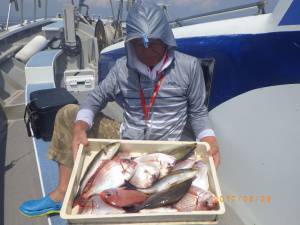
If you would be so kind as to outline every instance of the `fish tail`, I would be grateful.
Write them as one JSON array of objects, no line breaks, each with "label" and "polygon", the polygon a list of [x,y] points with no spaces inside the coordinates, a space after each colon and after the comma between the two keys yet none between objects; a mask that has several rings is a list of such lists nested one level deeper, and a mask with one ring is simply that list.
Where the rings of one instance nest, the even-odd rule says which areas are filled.
[{"label": "fish tail", "polygon": [[78,198],[75,198],[73,202],[72,208],[73,207],[74,208],[76,206],[81,206],[80,201]]},{"label": "fish tail", "polygon": [[81,195],[77,196],[74,198],[73,204],[73,207],[78,206],[83,207],[85,206],[88,199],[85,198]]},{"label": "fish tail", "polygon": [[137,188],[128,181],[126,179],[123,186],[127,188],[125,189],[133,190],[137,190]]},{"label": "fish tail", "polygon": [[75,207],[75,206],[80,204],[78,204],[79,202],[79,200],[80,196],[79,191],[75,194],[77,195],[74,197],[72,206]]},{"label": "fish tail", "polygon": [[84,197],[84,192],[82,193],[81,194],[80,190],[78,190],[74,198],[73,203],[73,207],[77,205],[80,205],[81,204],[82,206],[81,201],[82,203],[85,198]]}]

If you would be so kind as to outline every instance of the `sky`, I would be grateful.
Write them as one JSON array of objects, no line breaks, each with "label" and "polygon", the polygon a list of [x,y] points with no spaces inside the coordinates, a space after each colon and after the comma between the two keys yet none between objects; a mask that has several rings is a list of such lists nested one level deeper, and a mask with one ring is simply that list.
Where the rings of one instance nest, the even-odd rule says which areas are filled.
[{"label": "sky", "polygon": [[[168,9],[169,16],[171,20],[176,18],[199,14],[203,13],[227,8],[241,5],[256,2],[260,0],[153,0],[153,2],[165,4]],[[90,14],[105,17],[112,15],[110,7],[109,0],[87,0],[85,1],[90,7]],[[62,13],[65,4],[71,2],[71,0],[48,0],[48,16],[54,16],[58,13]],[[33,4],[34,0],[23,0],[24,4],[24,19],[31,19],[33,16]],[[9,0],[0,0],[0,18],[2,21],[6,19],[7,16]],[[271,12],[278,1],[279,0],[268,0],[268,3],[266,9],[267,12]],[[15,11],[14,6],[12,8],[11,16],[12,20],[16,20],[20,17],[20,13]],[[38,9],[37,13],[38,17],[44,16],[44,9],[43,9]],[[257,10],[249,10],[243,13],[248,15],[255,14]],[[113,0],[115,11],[117,10],[118,0]],[[41,0],[42,4],[43,8],[45,0]],[[230,16],[232,17],[237,14],[229,15],[231,14],[222,17]],[[80,0],[74,0],[75,4]],[[18,0],[20,6],[21,0]]]}]

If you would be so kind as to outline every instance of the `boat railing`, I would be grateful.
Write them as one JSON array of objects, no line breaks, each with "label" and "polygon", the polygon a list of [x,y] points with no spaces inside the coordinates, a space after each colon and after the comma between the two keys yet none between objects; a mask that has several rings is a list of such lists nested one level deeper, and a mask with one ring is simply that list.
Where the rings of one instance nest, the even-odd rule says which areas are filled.
[{"label": "boat railing", "polygon": [[[8,30],[8,28],[10,20],[11,8],[13,3],[14,3],[15,9],[16,11],[20,11],[20,25],[23,26],[25,21],[24,18],[24,3],[23,5],[24,0],[20,0],[20,9],[19,7],[18,0],[10,0],[9,3],[8,13],[7,17],[5,30]],[[34,16],[33,21],[35,22],[37,18],[37,5],[40,9],[42,6],[41,0],[34,0]],[[44,18],[47,19],[48,15],[48,0],[45,0],[44,14]]]},{"label": "boat railing", "polygon": [[232,12],[236,12],[241,11],[247,9],[256,8],[258,9],[258,13],[256,14],[265,14],[266,12],[265,7],[267,3],[267,1],[265,0],[260,0],[260,1],[253,3],[243,5],[224,9],[200,14],[186,17],[178,18],[174,20],[169,21],[170,24],[174,26],[182,26],[182,22],[186,22],[190,20],[203,18],[206,17],[210,16],[214,16],[218,15]]},{"label": "boat railing", "polygon": [[[186,22],[190,20],[198,19],[211,16],[216,16],[222,14],[247,10],[245,9],[257,8],[258,10],[257,14],[259,15],[261,14],[265,14],[266,12],[265,8],[267,3],[267,0],[260,0],[260,1],[253,3],[237,6],[219,10],[209,12],[191,16],[179,18],[173,20],[169,20],[170,25],[174,28],[174,27],[178,27],[183,26],[182,22]],[[159,4],[165,12],[168,18],[169,18],[168,10],[167,9],[167,5],[163,4]],[[122,19],[118,22],[125,23],[126,21]]]}]

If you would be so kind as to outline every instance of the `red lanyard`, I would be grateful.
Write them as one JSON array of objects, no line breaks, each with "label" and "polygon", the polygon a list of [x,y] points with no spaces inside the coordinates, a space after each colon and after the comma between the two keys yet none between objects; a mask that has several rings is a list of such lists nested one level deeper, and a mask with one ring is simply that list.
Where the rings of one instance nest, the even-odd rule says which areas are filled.
[{"label": "red lanyard", "polygon": [[160,77],[156,84],[154,88],[153,94],[150,99],[150,104],[148,108],[146,102],[144,94],[144,92],[141,86],[141,82],[140,85],[140,96],[141,104],[143,108],[144,113],[144,117],[145,121],[148,121],[149,117],[149,112],[153,106],[156,98],[158,94],[162,82],[164,77],[164,74],[160,73]]}]

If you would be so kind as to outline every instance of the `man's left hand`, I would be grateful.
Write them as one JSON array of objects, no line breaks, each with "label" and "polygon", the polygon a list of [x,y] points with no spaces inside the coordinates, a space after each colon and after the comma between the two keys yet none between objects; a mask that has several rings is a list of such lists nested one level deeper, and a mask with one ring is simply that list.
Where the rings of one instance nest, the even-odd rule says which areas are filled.
[{"label": "man's left hand", "polygon": [[202,142],[207,142],[210,146],[209,154],[213,157],[214,163],[216,168],[218,168],[218,167],[220,163],[220,155],[219,148],[216,137],[212,136],[207,136],[209,137],[205,137],[200,140]]}]

